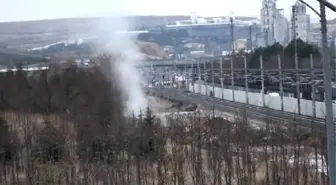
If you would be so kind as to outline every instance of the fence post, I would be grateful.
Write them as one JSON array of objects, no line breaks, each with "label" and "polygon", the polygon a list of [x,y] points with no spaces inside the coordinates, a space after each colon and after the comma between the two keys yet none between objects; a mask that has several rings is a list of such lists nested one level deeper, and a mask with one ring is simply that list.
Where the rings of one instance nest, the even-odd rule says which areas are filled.
[{"label": "fence post", "polygon": [[[234,76],[234,72],[233,61],[233,57],[235,56],[231,56],[230,64],[231,70],[231,81],[232,95],[232,100],[235,101],[235,92],[234,88],[235,90]],[[234,55],[234,53],[231,54]]]},{"label": "fence post", "polygon": [[220,71],[221,79],[220,77],[221,83],[221,94],[223,100],[224,98],[224,85],[223,80],[224,76],[223,78],[223,73],[222,58],[223,58],[221,55],[220,60]]},{"label": "fence post", "polygon": [[193,60],[191,64],[191,72],[190,76],[192,85],[192,92],[195,93],[195,89],[194,74],[194,61],[196,60]]},{"label": "fence post", "polygon": [[212,92],[213,90],[212,94],[214,98],[215,96],[215,86],[214,71],[214,60],[211,60],[211,68],[212,82]]},{"label": "fence post", "polygon": [[261,88],[262,93],[261,91],[262,99],[262,106],[265,106],[265,98],[264,94],[265,96],[264,81],[264,77],[263,62],[263,58],[260,54],[260,63],[261,79],[261,84],[262,88],[261,86],[262,90]]},{"label": "fence post", "polygon": [[283,77],[282,70],[281,57],[282,56],[278,55],[278,61],[279,77],[280,95],[281,107],[281,111],[284,111],[284,107],[283,96],[284,95],[283,88]]},{"label": "fence post", "polygon": [[248,90],[249,92],[248,87],[248,79],[247,64],[247,60],[245,55],[244,57],[244,62],[245,76],[245,92],[246,104],[249,104],[249,101]]},{"label": "fence post", "polygon": [[[300,102],[301,96],[300,87],[301,83],[300,85],[300,79],[298,69],[299,71],[299,66],[297,52],[294,53],[296,53],[295,58],[295,66],[296,74],[295,72],[296,76],[295,80],[296,82],[296,90],[297,98],[298,110],[298,114],[301,114],[301,109]],[[296,47],[295,48],[296,50]]]},{"label": "fence post", "polygon": [[310,63],[311,73],[312,81],[311,79],[312,85],[311,84],[312,91],[312,95],[311,93],[312,99],[312,104],[313,118],[317,117],[316,116],[316,103],[315,98],[316,100],[315,93],[315,81],[314,83],[315,78],[314,67],[313,55],[311,53],[310,56]]},{"label": "fence post", "polygon": [[184,79],[185,87],[189,92],[189,80],[187,80],[187,64],[185,64],[184,67]]},{"label": "fence post", "polygon": [[204,62],[204,66],[203,64],[204,70],[204,75],[205,89],[205,95],[208,95],[208,83],[207,85],[208,74],[206,64],[206,60],[202,61]]},{"label": "fence post", "polygon": [[201,78],[201,74],[200,65],[200,61],[198,58],[197,62],[198,74],[198,79],[200,82]]},{"label": "fence post", "polygon": [[201,83],[200,85],[201,81],[201,75],[200,62],[200,58],[199,60],[198,58],[197,63],[198,67],[197,65],[198,71],[198,79],[199,81],[197,85],[197,93],[201,93]]}]

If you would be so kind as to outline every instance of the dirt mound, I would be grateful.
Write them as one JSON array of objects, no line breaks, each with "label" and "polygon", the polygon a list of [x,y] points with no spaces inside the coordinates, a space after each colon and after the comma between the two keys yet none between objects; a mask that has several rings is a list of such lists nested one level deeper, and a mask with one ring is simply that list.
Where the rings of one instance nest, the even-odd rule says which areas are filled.
[{"label": "dirt mound", "polygon": [[163,48],[159,45],[155,43],[147,42],[143,42],[137,41],[136,43],[138,46],[141,52],[146,55],[146,57],[151,59],[162,58],[167,57],[167,54]]},{"label": "dirt mound", "polygon": [[196,110],[198,106],[195,104],[183,103],[185,102],[178,101],[171,99],[162,98],[149,95],[148,97],[147,95],[148,102],[150,107],[154,113],[163,112],[180,112],[180,111],[184,112],[188,112],[195,111]]},{"label": "dirt mound", "polygon": [[188,111],[186,112],[194,111],[196,110],[198,106],[196,104],[190,103],[186,103],[184,102],[171,99],[168,99],[168,101],[170,101],[172,105],[171,104],[171,109],[175,109],[179,111],[184,111],[182,112]]},{"label": "dirt mound", "polygon": [[196,111],[196,110],[198,106],[195,104],[190,104],[183,106],[181,109],[184,111]]}]

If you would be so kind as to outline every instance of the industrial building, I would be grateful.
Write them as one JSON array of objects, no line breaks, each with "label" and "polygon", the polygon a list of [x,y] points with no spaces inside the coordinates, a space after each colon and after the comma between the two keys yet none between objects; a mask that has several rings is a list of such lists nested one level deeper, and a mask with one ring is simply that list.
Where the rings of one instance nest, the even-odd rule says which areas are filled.
[{"label": "industrial building", "polygon": [[[295,38],[303,40],[305,42],[310,42],[311,34],[310,36],[311,31],[310,27],[310,15],[307,14],[306,6],[300,2],[299,1],[296,1],[295,5],[294,3],[294,13],[292,10],[291,16],[292,18],[290,26],[290,36],[291,40]],[[294,33],[294,31],[296,35],[294,38]]]},{"label": "industrial building", "polygon": [[262,34],[257,38],[263,38],[264,42],[263,43],[259,41],[260,46],[266,46],[271,45],[277,42],[281,43],[282,44],[287,44],[289,40],[288,30],[289,26],[288,20],[285,18],[283,9],[278,9],[277,7],[276,0],[263,0],[262,3],[262,7],[260,11],[261,17],[261,32]]},{"label": "industrial building", "polygon": [[234,39],[243,38],[248,38],[250,34],[249,33],[250,29],[252,33],[259,32],[260,28],[260,20],[256,18],[243,18],[235,17],[232,15],[224,17],[201,17],[194,13],[193,13],[189,20],[183,20],[171,22],[164,26],[163,30],[167,33],[173,33],[171,32],[180,33],[185,33],[191,38],[200,42],[204,43],[208,49],[218,48],[218,45],[221,45],[221,48],[226,49],[232,49],[231,45],[232,37],[231,33],[231,29],[234,29]]}]

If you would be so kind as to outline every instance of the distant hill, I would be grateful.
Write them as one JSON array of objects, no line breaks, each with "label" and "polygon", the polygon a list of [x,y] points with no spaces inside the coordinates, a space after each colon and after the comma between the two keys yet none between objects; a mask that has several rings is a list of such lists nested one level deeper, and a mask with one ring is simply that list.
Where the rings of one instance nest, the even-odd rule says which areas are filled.
[{"label": "distant hill", "polygon": [[[65,45],[62,43],[55,45],[49,47],[44,49],[40,50],[31,51],[30,53],[35,55],[46,56],[50,56],[59,58],[70,57],[77,58],[88,57],[95,54],[97,52],[99,53],[100,51],[94,48],[98,48],[96,44],[98,43],[90,42],[85,42],[87,43],[77,44],[73,44]],[[144,54],[148,57],[166,57],[167,55],[163,48],[157,44],[156,43],[137,41],[135,43],[138,47],[140,52]]]},{"label": "distant hill", "polygon": [[[87,57],[91,56],[89,49],[91,47],[87,44],[82,45],[71,45],[67,47],[65,53],[61,52],[60,51],[58,46],[54,46],[54,47],[50,49],[46,49],[43,51],[37,51],[32,53],[28,53],[16,51],[0,50],[0,68],[7,66],[14,66],[20,63],[26,65],[40,63],[48,60],[42,56],[50,56],[53,58],[63,59],[78,58]],[[167,54],[163,48],[157,44],[154,43],[137,41],[136,44],[139,48],[140,52],[147,58],[151,59],[167,57]]]},{"label": "distant hill", "polygon": [[[32,21],[20,22],[0,23],[0,44],[9,46],[7,48],[21,49],[23,50],[29,48],[37,47],[69,39],[73,39],[84,38],[93,35],[97,35],[97,31],[110,31],[116,23],[118,18],[107,18],[109,17],[97,18],[92,17],[90,18],[78,18],[60,19],[50,20]],[[131,16],[123,18],[127,21],[131,23],[132,28],[128,29],[144,29],[144,28],[161,26],[168,22],[190,18],[186,16],[181,16]],[[120,25],[116,25],[117,28]]]},{"label": "distant hill", "polygon": [[[65,40],[83,38],[94,35],[97,35],[97,31],[104,31],[103,29],[108,29],[106,31],[110,31],[110,30],[119,18],[107,17],[97,18],[99,17],[92,17],[88,18],[74,18],[62,19],[46,20],[34,21],[16,22],[0,23],[0,45],[8,46],[5,48],[24,50],[36,47],[38,47]],[[167,23],[179,20],[185,20],[190,18],[190,16],[184,15],[178,15],[176,16],[129,16],[124,18],[127,22],[131,22],[133,27],[128,29],[142,29],[162,26]],[[242,20],[255,19],[252,17],[241,17],[237,16],[236,19]]]},{"label": "distant hill", "polygon": [[[91,17],[89,18],[76,18],[60,19],[46,20],[32,21],[16,22],[12,22],[0,23],[0,35],[6,35],[25,34],[33,34],[55,32],[64,32],[66,35],[70,32],[88,32],[93,29],[91,27],[95,25],[113,25],[118,18],[110,17]],[[191,17],[187,15],[177,15],[175,16],[129,16],[122,18],[125,20],[133,24],[131,25],[136,28],[156,26],[160,25],[164,25],[169,22],[188,19]],[[255,19],[255,17],[236,16],[235,18],[241,20],[248,20]]]},{"label": "distant hill", "polygon": [[333,19],[328,21],[328,24],[336,24],[336,18]]},{"label": "distant hill", "polygon": [[46,60],[41,56],[28,53],[22,53],[15,51],[16,52],[6,51],[2,51],[1,49],[0,54],[0,66],[14,66],[19,63],[24,64],[31,64],[40,63],[44,61]]},{"label": "distant hill", "polygon": [[[0,34],[26,34],[39,33],[54,32],[65,31],[63,32],[72,31],[91,31],[90,27],[100,24],[112,25],[114,24],[116,20],[121,18],[105,17],[100,18],[96,17],[92,17],[88,18],[74,18],[62,19],[44,20],[34,21],[16,22],[0,23]],[[122,18],[132,23],[134,27],[149,26],[153,26],[165,24],[165,22],[187,19],[189,16],[180,15],[182,16],[130,16]]]}]

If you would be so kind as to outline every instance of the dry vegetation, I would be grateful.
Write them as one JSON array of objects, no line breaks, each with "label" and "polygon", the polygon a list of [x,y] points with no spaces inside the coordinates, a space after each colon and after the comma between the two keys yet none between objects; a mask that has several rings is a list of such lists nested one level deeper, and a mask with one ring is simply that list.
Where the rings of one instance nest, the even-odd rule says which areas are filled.
[{"label": "dry vegetation", "polygon": [[[168,116],[164,127],[152,114],[149,108],[141,114],[127,117],[122,116],[124,98],[118,84],[114,80],[108,61],[112,58],[100,58],[104,67],[87,70],[71,67],[63,71],[55,69],[30,77],[21,72],[0,77],[1,114],[0,125],[0,184],[9,185],[47,185],[51,184],[68,185],[96,184],[117,185],[135,184],[140,185],[203,185],[207,184],[218,185],[308,185],[327,184],[327,173],[325,169],[326,162],[322,156],[326,156],[325,139],[320,130],[312,129],[304,132],[294,126],[281,127],[282,123],[265,119],[265,126],[260,129],[252,128],[243,113],[238,114],[236,121],[230,122],[214,116],[202,117],[198,113],[176,116]],[[105,77],[111,75],[111,79]]]}]

